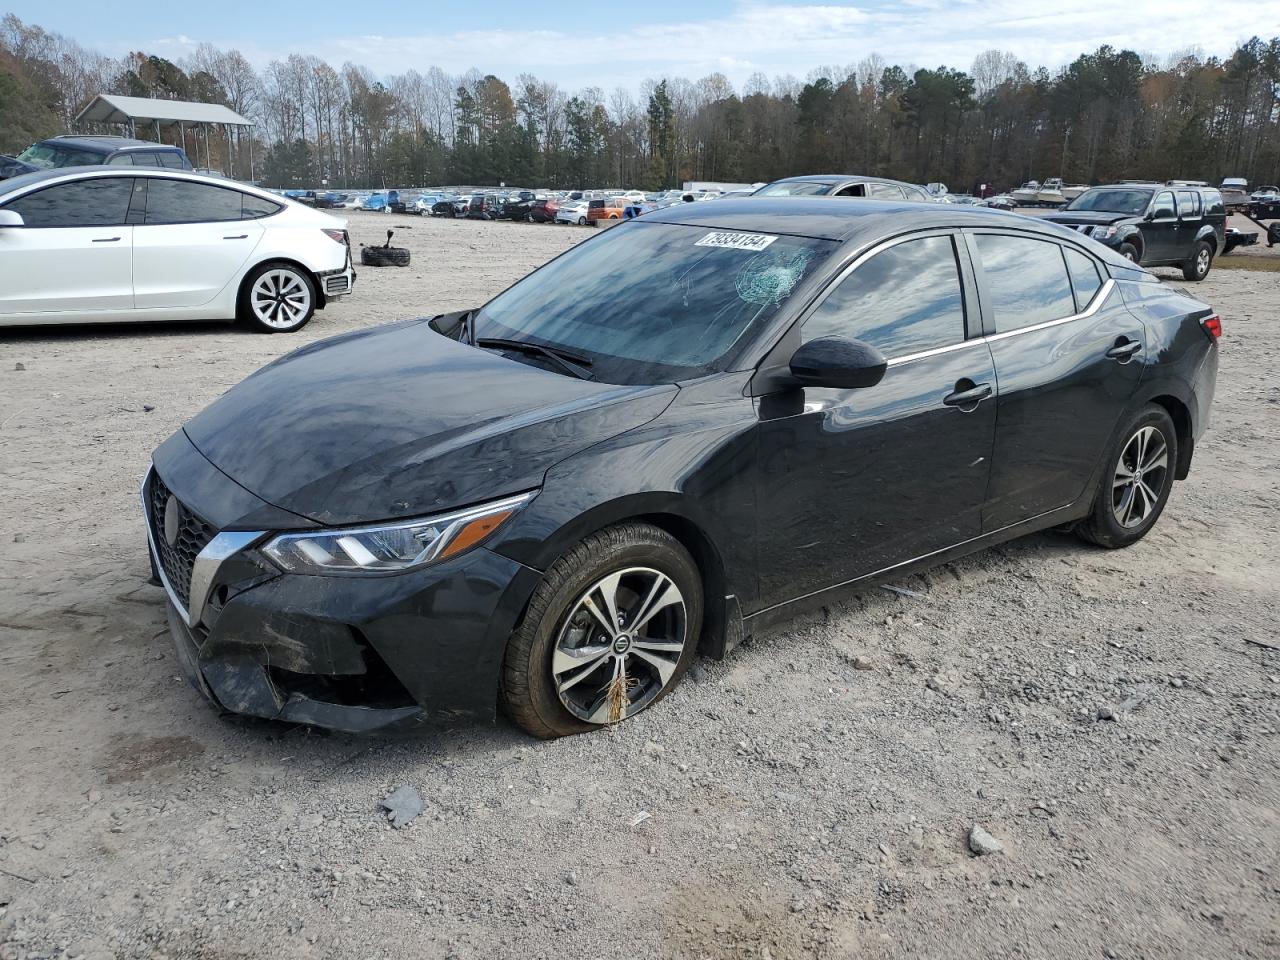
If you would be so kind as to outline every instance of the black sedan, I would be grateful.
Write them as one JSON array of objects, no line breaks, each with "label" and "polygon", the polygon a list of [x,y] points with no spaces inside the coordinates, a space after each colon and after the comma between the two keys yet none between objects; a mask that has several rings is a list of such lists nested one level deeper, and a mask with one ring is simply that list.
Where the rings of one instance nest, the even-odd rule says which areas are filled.
[{"label": "black sedan", "polygon": [[626,719],[671,691],[698,654],[720,658],[749,635],[864,586],[1044,528],[1070,526],[1093,545],[1127,547],[1155,524],[1208,422],[1222,324],[1212,310],[1079,234],[1028,218],[955,205],[754,198],[677,206],[630,221],[574,247],[476,310],[378,326],[309,345],[267,366],[221,397],[157,449],[142,492],[153,566],[169,597],[170,624],[186,674],[211,701],[230,711],[357,731],[424,718],[492,717],[499,706],[534,736],[562,736]]}]

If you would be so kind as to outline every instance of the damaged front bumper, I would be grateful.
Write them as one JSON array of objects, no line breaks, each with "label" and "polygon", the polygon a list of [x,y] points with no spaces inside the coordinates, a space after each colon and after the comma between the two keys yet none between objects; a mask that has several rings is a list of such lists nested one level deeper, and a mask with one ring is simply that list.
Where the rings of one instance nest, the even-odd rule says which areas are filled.
[{"label": "damaged front bumper", "polygon": [[[499,679],[506,643],[541,574],[481,546],[446,562],[401,574],[375,577],[311,576],[281,573],[257,548],[274,534],[265,530],[221,531],[203,542],[185,543],[189,523],[200,524],[199,493],[179,470],[165,483],[153,468],[142,487],[152,563],[167,594],[170,631],[185,675],[210,701],[231,712],[358,733],[416,720],[491,719],[495,716]],[[188,575],[163,545],[176,528],[175,542],[189,552],[199,546]],[[182,512],[178,522],[163,515],[171,499]],[[220,474],[210,474],[210,483],[216,487]]]}]

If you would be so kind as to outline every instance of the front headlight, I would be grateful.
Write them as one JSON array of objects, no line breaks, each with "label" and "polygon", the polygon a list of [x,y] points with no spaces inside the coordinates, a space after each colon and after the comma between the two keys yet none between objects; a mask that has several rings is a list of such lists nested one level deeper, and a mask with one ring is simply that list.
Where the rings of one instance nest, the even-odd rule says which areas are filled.
[{"label": "front headlight", "polygon": [[1090,235],[1096,239],[1108,239],[1116,235],[1118,227],[1114,226],[1105,226],[1100,225],[1093,227]]},{"label": "front headlight", "polygon": [[263,546],[262,551],[284,571],[302,574],[394,573],[443,560],[463,552],[488,537],[520,508],[534,497],[536,490],[475,507],[429,518],[352,528],[280,534]]}]

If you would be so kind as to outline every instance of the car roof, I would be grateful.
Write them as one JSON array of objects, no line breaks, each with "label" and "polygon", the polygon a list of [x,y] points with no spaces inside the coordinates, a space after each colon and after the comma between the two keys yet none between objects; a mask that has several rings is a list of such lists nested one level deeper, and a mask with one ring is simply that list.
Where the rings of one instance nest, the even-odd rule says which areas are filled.
[{"label": "car roof", "polygon": [[1041,219],[974,205],[950,204],[931,204],[909,201],[859,199],[841,203],[840,199],[800,197],[722,198],[713,202],[680,204],[647,214],[639,222],[664,222],[747,232],[801,236],[842,242],[853,239],[871,240],[920,229],[975,227],[1012,227],[1022,231],[1039,233],[1059,239],[1070,238],[1078,242],[1078,234]]},{"label": "car roof", "polygon": [[903,186],[910,186],[922,189],[918,184],[883,177],[864,175],[817,174],[815,175],[802,175],[771,181],[767,186],[778,183],[809,182],[833,184],[842,183],[862,183],[869,182],[888,183]]},{"label": "car roof", "polygon": [[144,140],[107,136],[59,136],[41,142],[106,153],[124,149],[150,148],[158,150],[179,151],[178,147]]},{"label": "car roof", "polygon": [[63,167],[37,171],[0,181],[0,197],[4,197],[16,191],[50,182],[101,177],[145,177],[167,179],[180,179],[240,190],[258,196],[270,199],[282,198],[263,189],[224,177],[206,175],[178,169],[127,166],[88,165],[75,167]]}]

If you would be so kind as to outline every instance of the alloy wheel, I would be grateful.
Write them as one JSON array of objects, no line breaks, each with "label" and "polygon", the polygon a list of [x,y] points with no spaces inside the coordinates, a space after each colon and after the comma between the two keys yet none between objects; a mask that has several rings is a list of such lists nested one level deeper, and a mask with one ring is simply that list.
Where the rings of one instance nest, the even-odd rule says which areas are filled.
[{"label": "alloy wheel", "polygon": [[1208,272],[1210,265],[1210,253],[1207,248],[1201,247],[1197,253],[1196,262],[1196,272],[1198,276],[1204,276]]},{"label": "alloy wheel", "polygon": [[295,272],[285,269],[276,269],[265,272],[254,284],[250,296],[250,303],[256,317],[267,326],[280,329],[292,328],[307,316],[311,305],[311,293],[306,283]]},{"label": "alloy wheel", "polygon": [[670,577],[653,568],[633,567],[605,575],[584,592],[569,609],[552,653],[551,668],[553,682],[561,704],[578,719],[595,724],[618,722],[644,709],[673,681],[688,639],[684,596]]},{"label": "alloy wheel", "polygon": [[1113,480],[1112,510],[1116,520],[1123,528],[1131,529],[1142,525],[1154,512],[1167,482],[1169,451],[1164,435],[1156,427],[1148,425],[1140,428],[1126,443],[1117,462]]}]

